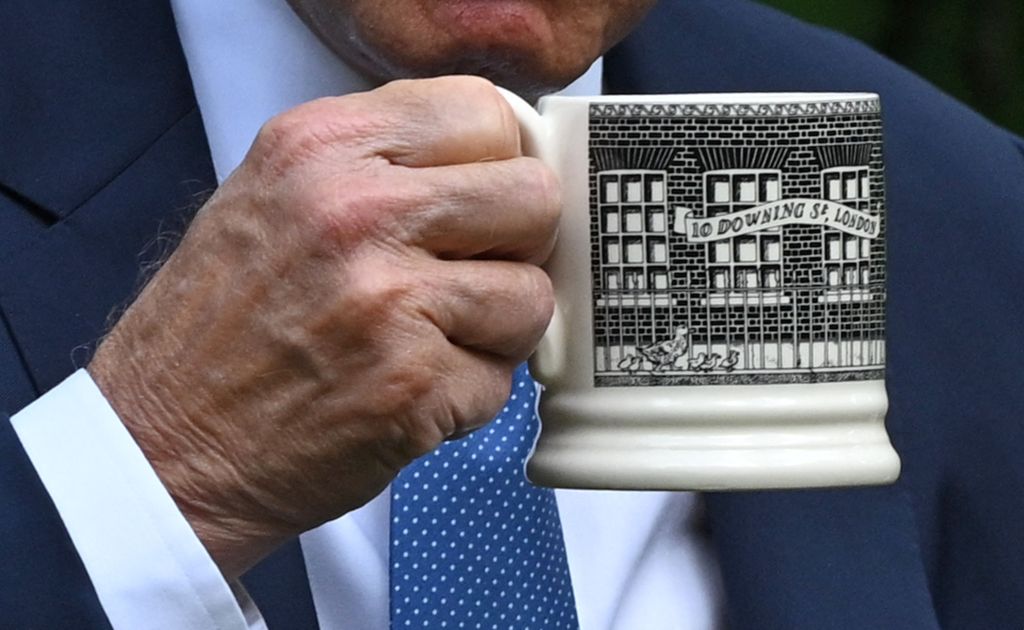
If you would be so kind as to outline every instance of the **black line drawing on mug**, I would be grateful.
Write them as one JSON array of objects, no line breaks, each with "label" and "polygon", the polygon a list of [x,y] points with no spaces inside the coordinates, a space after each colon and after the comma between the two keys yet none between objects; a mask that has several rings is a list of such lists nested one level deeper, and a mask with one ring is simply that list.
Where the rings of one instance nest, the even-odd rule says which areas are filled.
[{"label": "black line drawing on mug", "polygon": [[593,104],[590,110],[591,261],[593,300],[595,386],[832,382],[883,378],[885,362],[885,208],[880,115],[876,98],[823,103],[661,106],[638,104]]}]

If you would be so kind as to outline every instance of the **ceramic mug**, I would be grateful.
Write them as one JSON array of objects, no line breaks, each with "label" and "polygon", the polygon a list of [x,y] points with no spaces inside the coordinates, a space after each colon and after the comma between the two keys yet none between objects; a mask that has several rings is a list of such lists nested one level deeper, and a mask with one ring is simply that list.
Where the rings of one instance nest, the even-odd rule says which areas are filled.
[{"label": "ceramic mug", "polygon": [[838,486],[888,483],[896,479],[901,465],[885,431],[885,213],[880,106],[877,95],[864,93],[774,93],[542,98],[537,109],[505,91],[521,125],[524,152],[544,160],[562,179],[564,205],[557,246],[546,267],[555,288],[557,311],[531,362],[531,372],[544,388],[539,405],[542,429],[526,470],[531,482],[554,487],[629,489],[742,489]]}]

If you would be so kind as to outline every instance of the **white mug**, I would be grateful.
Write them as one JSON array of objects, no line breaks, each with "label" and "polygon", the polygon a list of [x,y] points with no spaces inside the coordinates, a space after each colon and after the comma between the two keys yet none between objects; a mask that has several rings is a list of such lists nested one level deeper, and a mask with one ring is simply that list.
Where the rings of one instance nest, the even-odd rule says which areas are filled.
[{"label": "white mug", "polygon": [[557,311],[531,362],[531,372],[544,388],[539,405],[542,429],[526,468],[531,481],[546,486],[619,489],[753,489],[861,485],[893,482],[901,465],[885,431],[885,211],[880,108],[878,95],[854,93],[713,94],[542,98],[537,109],[505,91],[521,125],[524,152],[544,160],[561,178],[564,203],[557,246],[546,267],[555,288]]}]

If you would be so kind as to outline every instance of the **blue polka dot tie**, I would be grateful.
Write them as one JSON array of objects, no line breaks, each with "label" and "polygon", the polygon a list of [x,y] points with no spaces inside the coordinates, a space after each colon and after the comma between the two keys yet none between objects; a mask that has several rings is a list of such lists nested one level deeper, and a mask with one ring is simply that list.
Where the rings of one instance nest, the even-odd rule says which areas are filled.
[{"label": "blue polka dot tie", "polygon": [[391,628],[458,628],[491,630],[548,629],[579,629],[557,507],[552,490],[529,485],[524,476],[524,463],[538,429],[535,385],[523,365],[515,374],[512,393],[504,409],[490,425],[461,440],[448,443],[404,469],[392,484],[390,570]]}]

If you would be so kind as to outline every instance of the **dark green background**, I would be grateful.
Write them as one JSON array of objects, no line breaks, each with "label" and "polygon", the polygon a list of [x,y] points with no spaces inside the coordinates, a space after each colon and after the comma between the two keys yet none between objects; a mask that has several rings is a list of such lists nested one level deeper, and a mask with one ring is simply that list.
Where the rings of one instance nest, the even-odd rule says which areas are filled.
[{"label": "dark green background", "polygon": [[906,66],[999,124],[1024,135],[1024,0],[762,0],[766,3],[812,23],[820,24],[856,37],[887,56]]}]

